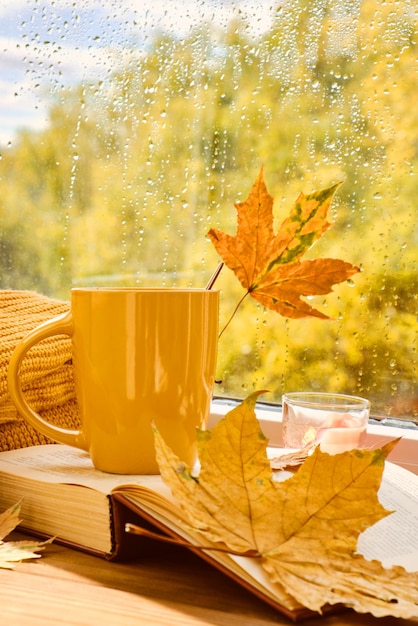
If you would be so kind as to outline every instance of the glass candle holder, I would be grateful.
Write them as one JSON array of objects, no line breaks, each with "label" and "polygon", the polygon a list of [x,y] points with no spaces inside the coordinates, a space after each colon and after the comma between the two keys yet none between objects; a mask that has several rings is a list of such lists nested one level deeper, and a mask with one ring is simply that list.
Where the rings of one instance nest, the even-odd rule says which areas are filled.
[{"label": "glass candle holder", "polygon": [[283,447],[293,449],[301,449],[309,445],[319,444],[322,451],[334,454],[361,447],[364,441],[370,412],[370,403],[367,399],[343,394],[312,392],[294,392],[284,394],[282,399],[283,415],[282,421],[283,427]]}]

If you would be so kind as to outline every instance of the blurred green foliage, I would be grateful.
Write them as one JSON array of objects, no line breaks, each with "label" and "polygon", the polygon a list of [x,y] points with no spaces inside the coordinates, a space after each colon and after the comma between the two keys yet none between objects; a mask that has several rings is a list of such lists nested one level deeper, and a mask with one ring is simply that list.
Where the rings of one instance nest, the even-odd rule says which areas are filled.
[{"label": "blurred green foliage", "polygon": [[[418,118],[415,101],[418,88],[416,19],[408,2],[321,3],[298,0],[279,8],[273,28],[256,42],[247,34],[245,22],[238,20],[220,33],[211,24],[201,25],[185,39],[159,34],[140,58],[135,54],[125,68],[101,82],[80,85],[50,95],[49,126],[41,132],[21,131],[11,146],[3,149],[0,164],[0,287],[33,290],[68,299],[71,286],[97,285],[162,286],[204,286],[219,260],[205,234],[211,226],[235,233],[236,212],[232,204],[245,199],[262,163],[278,223],[284,219],[301,190],[306,193],[344,180],[330,211],[333,227],[314,247],[311,255],[341,258],[362,267],[362,273],[315,305],[332,317],[333,321],[310,320],[290,321],[265,311],[249,298],[220,341],[217,393],[242,396],[255,389],[268,389],[265,400],[279,400],[283,391],[319,389],[371,397],[375,413],[412,416],[418,414],[417,369],[417,283],[416,172],[418,164]],[[230,271],[224,269],[216,285],[222,290],[221,326],[243,293]]]}]

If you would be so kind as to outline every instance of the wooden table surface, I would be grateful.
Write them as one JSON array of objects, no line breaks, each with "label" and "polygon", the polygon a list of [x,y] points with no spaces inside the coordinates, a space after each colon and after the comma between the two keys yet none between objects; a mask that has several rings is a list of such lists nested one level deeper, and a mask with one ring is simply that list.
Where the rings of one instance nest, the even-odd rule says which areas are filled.
[{"label": "wooden table surface", "polygon": [[[22,562],[13,570],[0,569],[0,624],[18,626],[78,625],[87,626],[121,626],[132,625],[197,626],[207,625],[230,626],[245,626],[290,625],[290,621],[219,572],[186,550],[169,546],[162,552],[125,562],[110,562],[55,544],[47,546],[40,559]],[[418,620],[378,619],[349,611],[332,616],[314,618],[305,623],[309,626],[395,626],[418,625]],[[16,534],[13,538],[23,538]]]}]

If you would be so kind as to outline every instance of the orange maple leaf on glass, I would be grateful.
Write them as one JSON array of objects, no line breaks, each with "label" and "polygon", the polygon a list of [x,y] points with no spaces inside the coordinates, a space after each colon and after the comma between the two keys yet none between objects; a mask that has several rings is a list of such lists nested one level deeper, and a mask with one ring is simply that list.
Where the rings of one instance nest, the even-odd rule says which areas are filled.
[{"label": "orange maple leaf on glass", "polygon": [[266,307],[288,318],[315,317],[325,319],[330,319],[325,314],[317,310],[300,298],[303,297],[330,294],[333,285],[344,281],[361,270],[350,263],[335,258],[324,258],[302,261],[301,257],[328,229],[331,225],[325,218],[336,190],[340,184],[305,195],[301,193],[295,203],[288,218],[283,221],[275,235],[273,228],[273,197],[267,192],[262,169],[245,202],[235,204],[238,215],[237,233],[234,237],[215,228],[209,230],[208,235],[222,260],[235,274],[246,291],[236,308],[233,315],[245,297],[249,295]]}]

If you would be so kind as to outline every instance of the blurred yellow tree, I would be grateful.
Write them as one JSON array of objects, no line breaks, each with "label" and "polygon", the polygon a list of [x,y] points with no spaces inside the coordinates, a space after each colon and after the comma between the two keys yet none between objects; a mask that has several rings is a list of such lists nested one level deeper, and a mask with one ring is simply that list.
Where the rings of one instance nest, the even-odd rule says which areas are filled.
[{"label": "blurred yellow tree", "polygon": [[[415,45],[417,26],[409,0],[377,4],[372,0],[359,3],[297,1],[280,6],[270,30],[254,40],[243,17],[222,30],[203,22],[184,38],[159,33],[142,54],[128,56],[126,65],[101,82],[84,82],[51,97],[48,128],[39,132],[22,131],[0,159],[0,288],[30,288],[67,299],[73,285],[204,285],[219,260],[205,235],[209,225],[233,233],[235,221],[234,203],[244,200],[262,163],[268,187],[275,200],[273,209],[276,226],[282,222],[296,196],[346,180],[336,195],[330,217],[334,227],[315,246],[314,255],[349,259],[364,270],[354,281],[355,286],[341,285],[323,302],[318,296],[313,303],[336,320],[330,322],[280,319],[260,307],[245,305],[220,342],[218,393],[243,396],[256,387],[271,389],[271,399],[279,400],[283,390],[322,389],[368,395],[379,413],[417,412],[416,355],[417,234],[414,179],[418,158],[415,97],[418,87]],[[226,271],[217,284],[222,290],[221,326],[229,315],[240,289]],[[406,398],[406,408],[399,409],[399,398]]]}]

